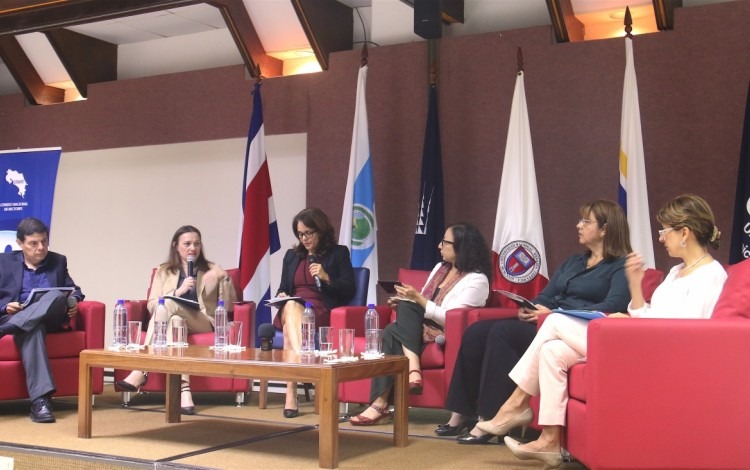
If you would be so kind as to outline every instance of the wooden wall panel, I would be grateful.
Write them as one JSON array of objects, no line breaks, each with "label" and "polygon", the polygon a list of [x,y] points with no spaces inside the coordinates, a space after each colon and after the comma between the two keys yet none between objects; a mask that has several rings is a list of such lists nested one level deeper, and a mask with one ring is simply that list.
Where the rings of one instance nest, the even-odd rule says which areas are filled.
[{"label": "wooden wall panel", "polygon": [[[578,247],[574,226],[581,203],[594,198],[617,198],[619,135],[625,43],[620,39],[554,45],[550,28],[541,27],[441,40],[440,77],[440,111],[444,170],[446,177],[446,221],[466,220],[477,224],[489,240],[492,236],[516,66],[516,47],[522,46],[526,71],[525,80],[548,257],[551,272]],[[675,10],[675,30],[636,37],[634,43],[652,214],[666,200],[684,191],[704,195],[717,213],[717,224],[726,236],[717,259],[726,262],[746,92],[750,70],[750,37],[746,34],[750,11],[750,2],[744,1]],[[0,96],[0,148],[62,146],[65,151],[123,147],[241,137],[247,134],[253,83],[240,65],[210,70],[90,85],[89,101],[34,108],[24,106],[21,95]],[[414,43],[370,49],[368,92],[371,149],[374,157],[381,275],[388,279],[409,262],[416,218],[419,176],[426,110],[427,72],[426,43]],[[323,208],[339,224],[349,155],[359,50],[332,54],[329,72],[264,81],[265,128],[268,134],[308,132],[307,203]],[[657,243],[657,267],[666,270],[674,263]],[[277,197],[283,197],[284,188],[273,188]]]}]

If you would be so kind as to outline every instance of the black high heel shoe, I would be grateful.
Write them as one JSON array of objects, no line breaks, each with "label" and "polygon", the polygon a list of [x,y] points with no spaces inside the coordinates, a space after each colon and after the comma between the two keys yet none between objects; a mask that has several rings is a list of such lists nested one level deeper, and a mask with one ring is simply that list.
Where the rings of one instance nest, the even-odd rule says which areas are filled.
[{"label": "black high heel shoe", "polygon": [[[180,408],[181,414],[186,415],[195,415],[195,408],[194,404],[189,406],[181,406]],[[181,394],[186,392],[189,394],[191,393],[191,389],[189,383],[184,382],[181,386]]]},{"label": "black high heel shoe", "polygon": [[473,436],[470,432],[466,432],[457,437],[458,444],[467,444],[471,445],[476,444],[489,444],[492,439],[497,438],[499,444],[499,437],[492,434],[485,434],[481,436]]},{"label": "black high heel shoe", "polygon": [[299,401],[297,398],[296,403],[297,407],[294,409],[288,409],[286,407],[283,411],[283,416],[286,418],[294,418],[298,416],[299,416]]},{"label": "black high heel shoe", "polygon": [[128,392],[140,392],[140,389],[146,385],[148,380],[148,372],[141,372],[143,378],[143,382],[138,385],[131,384],[125,380],[117,381],[116,385]]}]

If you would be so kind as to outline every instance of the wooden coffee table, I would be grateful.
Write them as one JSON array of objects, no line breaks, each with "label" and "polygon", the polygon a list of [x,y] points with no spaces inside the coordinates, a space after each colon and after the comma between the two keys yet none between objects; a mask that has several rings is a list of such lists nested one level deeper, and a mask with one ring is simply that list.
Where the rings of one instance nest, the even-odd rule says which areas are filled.
[{"label": "wooden coffee table", "polygon": [[325,364],[322,358],[280,350],[264,351],[254,349],[238,352],[216,352],[208,347],[191,345],[187,348],[169,348],[162,350],[148,348],[138,351],[83,350],[80,354],[78,412],[78,438],[92,438],[92,370],[96,368],[109,367],[132,370],[144,370],[166,373],[166,423],[180,423],[180,374],[267,379],[315,383],[318,396],[320,413],[319,436],[319,467],[324,468],[334,468],[338,467],[339,445],[338,426],[339,418],[338,386],[340,382],[390,375],[394,376],[394,446],[405,447],[408,442],[408,361],[404,356],[387,356],[381,359],[363,360],[357,362]]}]

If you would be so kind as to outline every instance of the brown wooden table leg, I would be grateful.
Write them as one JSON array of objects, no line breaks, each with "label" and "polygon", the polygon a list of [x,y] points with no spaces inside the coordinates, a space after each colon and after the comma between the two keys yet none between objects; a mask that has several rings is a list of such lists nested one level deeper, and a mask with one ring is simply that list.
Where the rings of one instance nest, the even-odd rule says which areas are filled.
[{"label": "brown wooden table leg", "polygon": [[408,368],[406,365],[400,373],[394,376],[394,407],[395,411],[394,422],[394,445],[397,447],[404,447],[408,445]]},{"label": "brown wooden table leg", "polygon": [[181,421],[180,402],[180,395],[181,375],[177,374],[166,374],[166,414],[165,418],[167,423],[178,423]]},{"label": "brown wooden table leg", "polygon": [[320,407],[319,422],[319,467],[332,469],[338,467],[339,451],[338,418],[339,405],[338,398],[338,385],[337,374],[334,369],[324,369],[320,380],[317,385],[316,396]]},{"label": "brown wooden table leg", "polygon": [[268,379],[260,379],[259,384],[259,406],[258,404],[259,409],[266,409],[267,405],[268,381]]},{"label": "brown wooden table leg", "polygon": [[92,385],[93,375],[92,368],[88,366],[88,356],[82,351],[79,359],[78,412],[78,437],[87,439],[91,438],[92,432]]}]

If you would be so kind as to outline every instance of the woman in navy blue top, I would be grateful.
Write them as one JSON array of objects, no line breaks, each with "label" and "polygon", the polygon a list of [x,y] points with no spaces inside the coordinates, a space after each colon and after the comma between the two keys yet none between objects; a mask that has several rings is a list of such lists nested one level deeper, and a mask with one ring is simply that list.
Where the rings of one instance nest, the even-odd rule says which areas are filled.
[{"label": "woman in navy blue top", "polygon": [[479,321],[471,325],[464,333],[446,401],[446,408],[453,412],[448,423],[439,425],[434,432],[441,436],[456,436],[460,444],[484,444],[494,437],[471,425],[474,416],[488,419],[494,415],[517,386],[507,375],[526,350],[535,336],[537,317],[556,308],[595,310],[610,312],[624,311],[631,299],[624,271],[625,255],[631,251],[627,221],[622,209],[614,201],[598,200],[582,205],[577,226],[579,242],[585,249],[584,253],[571,256],[558,268],[543,291],[532,300],[538,310],[519,309],[517,318]]}]

